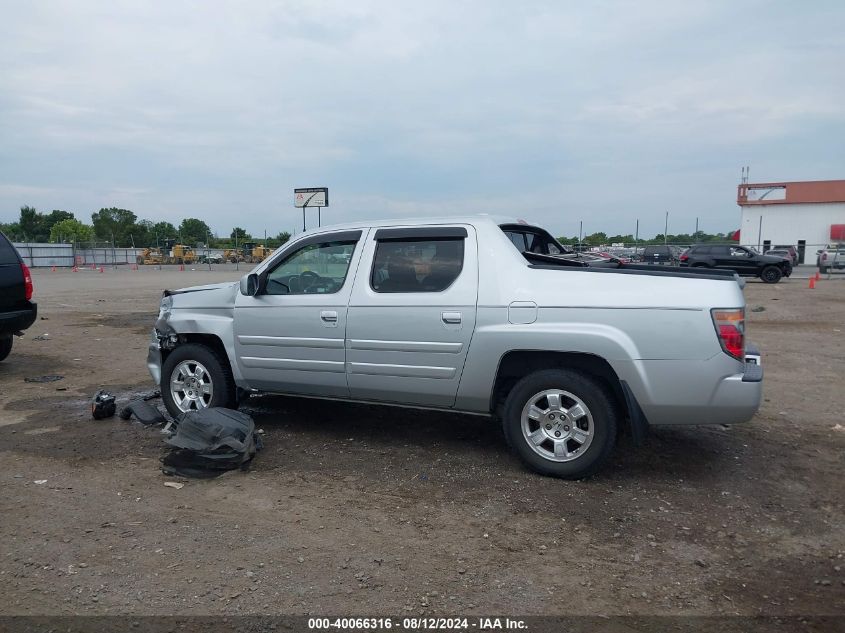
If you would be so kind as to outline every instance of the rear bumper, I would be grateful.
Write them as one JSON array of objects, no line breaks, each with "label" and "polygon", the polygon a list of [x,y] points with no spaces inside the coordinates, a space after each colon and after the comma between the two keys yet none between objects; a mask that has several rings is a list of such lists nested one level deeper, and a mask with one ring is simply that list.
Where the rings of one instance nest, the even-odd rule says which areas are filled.
[{"label": "rear bumper", "polygon": [[0,334],[12,334],[29,328],[34,322],[37,316],[37,303],[29,302],[28,307],[17,310],[5,312],[0,312]]},{"label": "rear bumper", "polygon": [[733,424],[750,420],[758,410],[762,399],[763,368],[760,362],[760,351],[751,344],[747,350],[747,362],[743,365],[723,353],[706,361],[695,362],[673,361],[636,361],[639,376],[627,375],[623,377],[629,385],[649,425]]}]

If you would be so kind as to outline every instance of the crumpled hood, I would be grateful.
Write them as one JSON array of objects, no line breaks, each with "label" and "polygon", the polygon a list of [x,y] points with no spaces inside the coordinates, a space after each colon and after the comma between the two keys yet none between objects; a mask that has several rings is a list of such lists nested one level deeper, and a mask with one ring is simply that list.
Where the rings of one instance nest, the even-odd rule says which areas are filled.
[{"label": "crumpled hood", "polygon": [[164,290],[164,296],[171,296],[173,300],[173,309],[180,309],[201,307],[206,308],[229,308],[233,306],[236,294],[239,290],[239,282],[227,282],[223,283],[203,285],[173,290]]}]

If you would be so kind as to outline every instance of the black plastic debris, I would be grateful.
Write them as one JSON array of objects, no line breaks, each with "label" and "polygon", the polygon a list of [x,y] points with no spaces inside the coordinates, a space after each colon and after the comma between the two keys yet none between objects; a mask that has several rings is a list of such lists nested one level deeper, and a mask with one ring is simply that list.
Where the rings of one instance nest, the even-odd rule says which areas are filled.
[{"label": "black plastic debris", "polygon": [[116,408],[115,400],[115,396],[104,390],[100,390],[95,395],[91,403],[92,418],[99,420],[114,416]]},{"label": "black plastic debris", "polygon": [[135,400],[126,405],[120,412],[120,419],[128,420],[134,415],[143,425],[153,425],[162,424],[167,421],[158,409],[144,400]]},{"label": "black plastic debris", "polygon": [[43,375],[45,376],[31,377],[25,377],[23,381],[30,383],[47,383],[61,380],[65,377],[61,375]]},{"label": "black plastic debris", "polygon": [[169,454],[162,458],[162,469],[165,474],[192,477],[214,477],[228,470],[239,469],[246,470],[250,462],[262,445],[260,437],[255,434],[254,420],[249,415],[226,408],[211,408],[186,412],[177,420],[175,433],[165,442],[174,448]]}]

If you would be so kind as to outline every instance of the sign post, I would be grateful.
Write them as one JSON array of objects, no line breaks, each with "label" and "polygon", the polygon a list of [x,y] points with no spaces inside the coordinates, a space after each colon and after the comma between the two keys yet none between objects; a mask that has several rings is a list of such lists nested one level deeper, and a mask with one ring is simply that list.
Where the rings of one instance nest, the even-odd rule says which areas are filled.
[{"label": "sign post", "polygon": [[306,208],[311,207],[318,207],[318,228],[321,224],[321,211],[323,207],[329,207],[328,188],[324,187],[317,188],[294,188],[295,200],[295,208],[303,208],[303,231],[306,231]]}]

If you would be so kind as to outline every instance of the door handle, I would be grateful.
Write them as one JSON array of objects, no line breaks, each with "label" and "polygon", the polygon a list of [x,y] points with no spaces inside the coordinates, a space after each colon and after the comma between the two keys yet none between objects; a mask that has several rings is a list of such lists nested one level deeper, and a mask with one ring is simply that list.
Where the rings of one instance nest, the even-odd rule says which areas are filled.
[{"label": "door handle", "polygon": [[320,316],[321,320],[328,323],[336,323],[338,319],[338,315],[336,311],[321,311]]},{"label": "door handle", "polygon": [[449,324],[460,324],[462,321],[462,314],[459,312],[442,312],[441,318],[444,323]]}]

